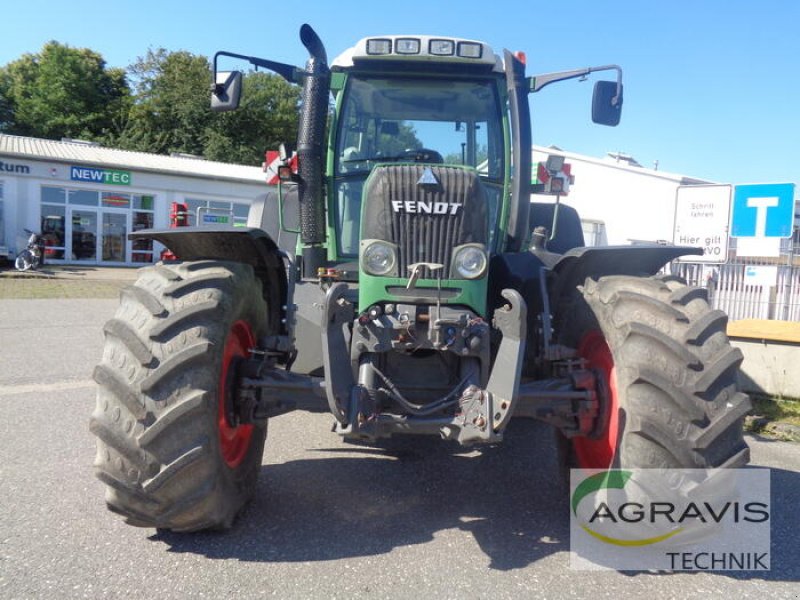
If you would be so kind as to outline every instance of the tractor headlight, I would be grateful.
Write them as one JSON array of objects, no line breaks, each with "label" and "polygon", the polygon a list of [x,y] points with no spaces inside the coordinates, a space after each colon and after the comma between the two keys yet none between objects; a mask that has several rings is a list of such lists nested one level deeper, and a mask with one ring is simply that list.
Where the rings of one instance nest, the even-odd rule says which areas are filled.
[{"label": "tractor headlight", "polygon": [[396,275],[397,255],[394,245],[380,240],[364,240],[362,243],[361,263],[363,268],[368,274],[377,276]]},{"label": "tractor headlight", "polygon": [[488,263],[487,255],[482,246],[478,245],[465,245],[456,249],[453,257],[451,273],[453,277],[468,279],[477,279],[484,275],[487,269]]}]

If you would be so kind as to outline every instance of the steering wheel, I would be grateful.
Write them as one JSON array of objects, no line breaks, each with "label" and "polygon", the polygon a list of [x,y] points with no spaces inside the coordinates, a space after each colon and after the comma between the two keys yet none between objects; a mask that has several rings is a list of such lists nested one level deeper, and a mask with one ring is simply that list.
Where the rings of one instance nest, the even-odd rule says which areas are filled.
[{"label": "steering wheel", "polygon": [[440,153],[434,150],[425,148],[419,148],[417,149],[408,149],[401,154],[401,158],[411,160],[415,162],[443,164],[444,160]]}]

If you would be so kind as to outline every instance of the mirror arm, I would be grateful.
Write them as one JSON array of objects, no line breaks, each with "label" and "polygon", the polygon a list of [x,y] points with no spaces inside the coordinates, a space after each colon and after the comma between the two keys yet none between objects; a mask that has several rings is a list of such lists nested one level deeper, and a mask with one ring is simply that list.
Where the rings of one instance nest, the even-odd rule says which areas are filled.
[{"label": "mirror arm", "polygon": [[594,72],[613,70],[617,71],[617,90],[616,94],[612,99],[612,105],[616,106],[621,96],[622,82],[622,70],[620,66],[616,65],[604,65],[606,66],[590,67],[576,70],[559,72],[544,74],[528,78],[529,88],[529,92],[534,93],[539,91],[546,86],[552,83],[586,76]]},{"label": "mirror arm", "polygon": [[213,64],[215,74],[217,71],[217,65],[218,57],[222,56],[240,59],[250,62],[252,65],[270,70],[276,73],[291,83],[301,83],[307,71],[291,65],[286,64],[259,58],[222,51],[218,51],[214,56]]}]

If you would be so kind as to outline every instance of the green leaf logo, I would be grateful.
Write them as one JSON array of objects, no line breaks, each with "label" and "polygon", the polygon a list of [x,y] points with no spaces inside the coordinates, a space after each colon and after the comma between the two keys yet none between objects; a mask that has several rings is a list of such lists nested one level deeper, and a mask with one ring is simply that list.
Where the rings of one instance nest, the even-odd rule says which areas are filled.
[{"label": "green leaf logo", "polygon": [[611,471],[601,472],[586,478],[577,487],[573,493],[572,502],[571,502],[573,513],[577,516],[577,507],[583,498],[602,489],[623,489],[632,476],[632,472],[623,470],[609,470]]},{"label": "green leaf logo", "polygon": [[[592,475],[583,480],[572,493],[571,506],[573,513],[577,518],[577,508],[582,500],[587,496],[604,489],[623,489],[633,475],[632,471],[620,470],[610,470]],[[684,529],[678,528],[661,535],[642,539],[624,539],[607,536],[593,530],[584,524],[580,524],[581,528],[590,535],[603,542],[614,545],[627,547],[651,545],[663,541],[672,537]]]}]

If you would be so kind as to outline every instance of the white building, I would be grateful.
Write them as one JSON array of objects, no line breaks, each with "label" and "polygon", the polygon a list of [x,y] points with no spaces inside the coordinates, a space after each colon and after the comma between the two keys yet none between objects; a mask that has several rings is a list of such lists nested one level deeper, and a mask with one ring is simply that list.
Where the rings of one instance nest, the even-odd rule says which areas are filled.
[{"label": "white building", "polygon": [[[149,241],[127,241],[127,233],[146,227],[168,227],[172,202],[187,204],[193,224],[206,219],[245,223],[250,201],[266,191],[265,175],[261,168],[220,163],[190,157],[168,156],[111,149],[76,141],[56,141],[0,134],[0,255],[13,255],[26,245],[25,228],[43,234],[47,243],[46,260],[52,262],[117,265],[129,265],[157,260],[159,248]],[[534,176],[536,163],[546,161],[549,154],[561,155],[570,164],[575,181],[561,201],[577,209],[583,222],[587,245],[615,244],[672,239],[677,186],[709,182],[638,166],[630,157],[619,156],[600,159],[549,148],[533,146]],[[554,199],[550,196],[533,196],[538,201]]]},{"label": "white building", "polygon": [[[575,180],[562,202],[576,209],[582,219],[586,245],[617,245],[639,242],[672,241],[677,188],[682,185],[702,184],[712,182],[642,167],[630,157],[619,154],[600,159],[563,151],[557,148],[533,146],[534,177],[537,162],[546,162],[549,155],[563,156],[570,167]],[[536,201],[545,201],[553,196],[537,196]]]},{"label": "white building", "polygon": [[228,164],[187,157],[167,156],[105,148],[84,142],[48,140],[0,134],[0,255],[13,255],[26,246],[25,228],[42,233],[47,245],[46,258],[47,262],[116,265],[129,265],[157,260],[159,248],[150,241],[129,241],[126,234],[143,228],[168,226],[172,202],[187,204],[192,220],[245,223],[251,200],[266,191],[265,175],[261,168]]}]

